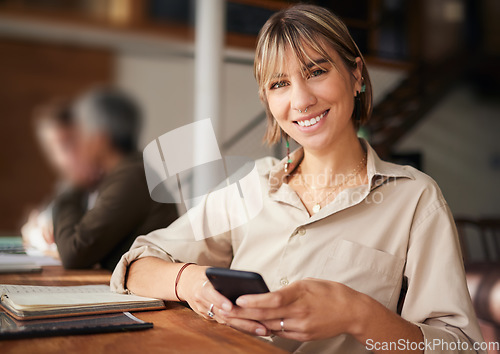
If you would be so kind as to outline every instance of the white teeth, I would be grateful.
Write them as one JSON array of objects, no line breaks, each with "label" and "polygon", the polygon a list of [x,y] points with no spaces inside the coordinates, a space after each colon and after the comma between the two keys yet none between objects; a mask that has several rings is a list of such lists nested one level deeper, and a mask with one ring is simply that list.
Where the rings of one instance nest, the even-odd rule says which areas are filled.
[{"label": "white teeth", "polygon": [[325,111],[320,115],[316,117],[309,120],[302,120],[296,121],[300,126],[304,126],[308,127],[316,124],[324,117],[327,112]]}]

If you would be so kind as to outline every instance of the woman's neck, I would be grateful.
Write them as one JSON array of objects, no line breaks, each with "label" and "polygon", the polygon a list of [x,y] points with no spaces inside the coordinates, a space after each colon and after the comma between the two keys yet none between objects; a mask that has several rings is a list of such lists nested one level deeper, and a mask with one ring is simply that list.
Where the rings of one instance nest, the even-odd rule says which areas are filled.
[{"label": "woman's neck", "polygon": [[360,142],[355,134],[351,135],[345,135],[344,139],[336,141],[332,146],[325,149],[317,150],[312,150],[304,148],[304,157],[300,165],[301,173],[305,175],[320,176],[326,177],[326,180],[333,180],[333,177],[340,175],[349,175],[357,168],[365,156],[365,152]]}]

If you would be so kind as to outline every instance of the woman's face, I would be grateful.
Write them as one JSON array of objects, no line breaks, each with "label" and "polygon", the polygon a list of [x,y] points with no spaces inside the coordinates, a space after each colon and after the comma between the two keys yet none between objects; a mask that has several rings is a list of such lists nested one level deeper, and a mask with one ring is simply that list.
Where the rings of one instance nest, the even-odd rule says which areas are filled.
[{"label": "woman's face", "polygon": [[333,144],[350,134],[355,136],[355,131],[351,120],[356,92],[361,90],[361,76],[362,66],[361,59],[357,57],[358,66],[356,70],[352,71],[345,66],[337,53],[334,49],[330,49],[328,53],[335,63],[336,68],[310,48],[306,48],[307,54],[319,64],[323,69],[312,63],[308,63],[310,75],[303,75],[305,69],[288,49],[287,54],[283,72],[272,75],[277,78],[265,89],[270,110],[279,125],[285,132],[306,149],[320,151],[332,148]]}]

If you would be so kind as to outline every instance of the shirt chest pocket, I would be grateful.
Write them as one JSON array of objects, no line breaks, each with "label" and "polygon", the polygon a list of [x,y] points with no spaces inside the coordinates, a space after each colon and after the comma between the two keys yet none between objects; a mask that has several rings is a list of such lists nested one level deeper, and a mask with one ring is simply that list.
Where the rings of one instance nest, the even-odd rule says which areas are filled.
[{"label": "shirt chest pocket", "polygon": [[402,276],[405,260],[385,252],[352,242],[345,240],[337,240],[329,251],[327,255],[325,264],[321,273],[321,278],[343,283],[357,291],[367,294],[388,308],[392,302],[395,305],[399,296],[401,285]]}]

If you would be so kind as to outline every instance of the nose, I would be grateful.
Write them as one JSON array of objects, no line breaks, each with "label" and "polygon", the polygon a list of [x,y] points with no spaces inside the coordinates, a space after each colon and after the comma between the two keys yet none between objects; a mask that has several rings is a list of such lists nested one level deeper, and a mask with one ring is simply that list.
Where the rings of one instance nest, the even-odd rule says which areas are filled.
[{"label": "nose", "polygon": [[306,111],[309,107],[314,105],[317,101],[317,99],[305,80],[296,80],[296,82],[291,85],[292,90],[291,97],[291,108],[301,113]]}]

